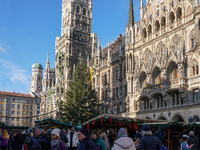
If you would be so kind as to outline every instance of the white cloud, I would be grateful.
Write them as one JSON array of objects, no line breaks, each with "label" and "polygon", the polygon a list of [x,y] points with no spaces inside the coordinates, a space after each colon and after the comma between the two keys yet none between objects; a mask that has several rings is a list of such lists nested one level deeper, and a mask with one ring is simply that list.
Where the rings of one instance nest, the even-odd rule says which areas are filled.
[{"label": "white cloud", "polygon": [[0,52],[7,53],[7,50],[3,47],[0,45]]},{"label": "white cloud", "polygon": [[4,69],[5,69],[4,73],[9,76],[10,79],[13,83],[20,82],[23,84],[25,84],[27,87],[30,86],[30,77],[27,73],[27,71],[22,68],[22,67],[15,64],[7,60],[0,59],[0,64],[3,68]]}]

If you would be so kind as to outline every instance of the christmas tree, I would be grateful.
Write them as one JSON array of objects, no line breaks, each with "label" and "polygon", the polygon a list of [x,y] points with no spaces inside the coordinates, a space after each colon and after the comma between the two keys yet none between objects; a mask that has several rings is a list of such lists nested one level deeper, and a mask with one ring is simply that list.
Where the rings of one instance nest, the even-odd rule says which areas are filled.
[{"label": "christmas tree", "polygon": [[97,99],[96,92],[92,87],[91,79],[91,75],[84,59],[80,59],[79,63],[77,65],[72,77],[72,81],[69,84],[69,88],[66,93],[66,101],[61,101],[62,116],[62,120],[68,122],[72,122],[73,125],[78,125],[78,123],[83,123],[99,115],[99,108],[100,106]]}]

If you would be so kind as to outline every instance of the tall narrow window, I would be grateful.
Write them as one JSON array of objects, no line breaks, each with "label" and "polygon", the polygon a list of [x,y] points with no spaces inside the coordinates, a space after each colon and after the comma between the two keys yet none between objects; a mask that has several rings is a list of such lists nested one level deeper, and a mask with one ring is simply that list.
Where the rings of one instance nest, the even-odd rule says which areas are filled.
[{"label": "tall narrow window", "polygon": [[144,100],[144,110],[146,110],[146,100]]},{"label": "tall narrow window", "polygon": [[175,94],[173,94],[172,97],[173,102],[173,106],[175,106]]},{"label": "tall narrow window", "polygon": [[78,5],[76,8],[76,13],[80,13],[80,7]]},{"label": "tall narrow window", "polygon": [[132,31],[130,31],[130,37],[129,35],[130,43],[132,43]]},{"label": "tall narrow window", "polygon": [[163,107],[164,103],[163,101],[163,97],[161,95],[161,107]]},{"label": "tall narrow window", "polygon": [[199,102],[199,89],[194,89],[193,92],[193,102]]},{"label": "tall narrow window", "polygon": [[83,11],[83,15],[86,15],[86,8],[84,8]]},{"label": "tall narrow window", "polygon": [[160,104],[159,101],[159,96],[157,99],[157,107],[158,109]]},{"label": "tall narrow window", "polygon": [[191,44],[193,49],[195,45],[194,43],[194,39],[191,39]]},{"label": "tall narrow window", "polygon": [[198,72],[199,68],[197,64],[196,69],[196,73],[198,76]]},{"label": "tall narrow window", "polygon": [[147,99],[147,109],[149,109],[149,99]]}]

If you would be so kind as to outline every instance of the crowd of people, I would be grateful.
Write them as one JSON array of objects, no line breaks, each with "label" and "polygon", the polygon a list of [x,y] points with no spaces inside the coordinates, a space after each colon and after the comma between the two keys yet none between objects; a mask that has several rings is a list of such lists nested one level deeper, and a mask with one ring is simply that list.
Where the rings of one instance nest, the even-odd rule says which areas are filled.
[{"label": "crowd of people", "polygon": [[[160,150],[162,145],[163,137],[161,130],[154,131],[148,126],[143,126],[142,131],[136,130],[136,133],[133,139],[129,137],[125,128],[120,128],[117,134],[117,139],[114,141],[112,137],[112,133],[111,129],[106,132],[98,130],[93,130],[90,135],[88,129],[82,128],[76,132],[74,127],[67,131],[67,132],[61,128],[49,129],[46,131],[42,129],[34,128],[30,131],[28,133],[24,131],[25,132],[17,131],[19,132],[13,131],[8,133],[6,130],[0,130],[0,144],[1,150],[136,150],[136,144],[138,140],[138,150]],[[189,131],[189,135],[183,134],[180,140],[180,145],[179,150],[199,150],[198,138],[195,136],[193,131]],[[165,149],[167,147],[162,147]]]}]

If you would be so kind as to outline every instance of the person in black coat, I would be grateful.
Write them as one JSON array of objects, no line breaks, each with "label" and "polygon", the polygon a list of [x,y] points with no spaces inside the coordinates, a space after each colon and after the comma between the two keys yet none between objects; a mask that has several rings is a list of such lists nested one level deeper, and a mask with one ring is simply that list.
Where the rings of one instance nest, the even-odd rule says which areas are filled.
[{"label": "person in black coat", "polygon": [[194,145],[191,149],[192,150],[198,150],[199,145],[198,144],[198,140],[196,136],[195,136],[193,131],[190,131],[189,135],[188,144],[189,145],[195,144]]},{"label": "person in black coat", "polygon": [[153,135],[152,134],[151,130],[149,126],[143,126],[142,131],[142,136],[143,136],[140,140],[139,145],[139,149],[137,150],[159,150],[160,148],[161,143],[160,142],[158,138]]},{"label": "person in black coat", "polygon": [[38,143],[42,146],[42,150],[51,150],[51,135],[52,129],[48,129],[46,132],[46,134],[44,134],[39,138]]},{"label": "person in black coat", "polygon": [[69,142],[68,141],[67,136],[63,130],[63,128],[61,127],[57,127],[59,128],[61,132],[60,133],[60,137],[61,139],[65,144]]},{"label": "person in black coat", "polygon": [[18,132],[14,138],[14,147],[13,145],[14,150],[21,150],[24,143],[24,141],[23,136],[21,132]]},{"label": "person in black coat", "polygon": [[141,134],[140,134],[138,129],[137,128],[136,133],[134,138],[135,142],[137,139],[141,139]]}]

